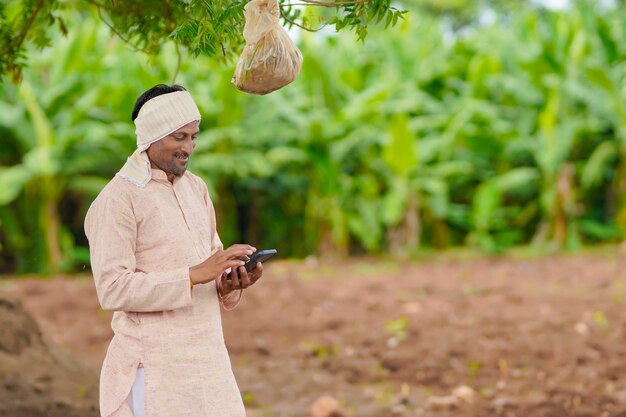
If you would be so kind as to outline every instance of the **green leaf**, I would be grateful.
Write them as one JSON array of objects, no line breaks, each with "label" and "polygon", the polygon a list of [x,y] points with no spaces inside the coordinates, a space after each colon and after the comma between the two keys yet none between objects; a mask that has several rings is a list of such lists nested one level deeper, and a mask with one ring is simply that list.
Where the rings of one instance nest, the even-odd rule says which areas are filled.
[{"label": "green leaf", "polygon": [[605,241],[620,238],[620,233],[619,228],[614,224],[606,224],[595,220],[587,219],[583,219],[580,223],[580,229],[583,234],[594,239],[601,241]]},{"label": "green leaf", "polygon": [[390,140],[388,144],[383,147],[383,158],[391,170],[398,175],[405,176],[412,170],[416,168],[417,160],[415,150],[415,136],[410,132],[409,128],[408,117],[405,115],[398,115],[393,118],[390,125]]},{"label": "green leaf", "polygon": [[618,157],[618,150],[615,143],[611,141],[605,141],[596,147],[585,164],[581,176],[581,186],[586,190],[601,185],[605,180],[607,176],[607,173],[611,171],[612,166]]},{"label": "green leaf", "polygon": [[0,205],[6,205],[14,201],[22,191],[24,186],[31,178],[31,172],[22,165],[18,165],[8,168],[0,168]]},{"label": "green leaf", "polygon": [[80,176],[75,176],[70,179],[67,186],[68,190],[79,194],[83,194],[88,196],[91,198],[95,198],[106,185],[108,183],[108,179],[95,176],[91,175],[82,175]]},{"label": "green leaf", "polygon": [[490,182],[488,182],[479,186],[473,200],[473,204],[472,217],[475,230],[485,233],[488,232],[496,217],[496,212],[500,205],[502,194],[501,190],[494,184]]},{"label": "green leaf", "polygon": [[348,220],[348,225],[349,229],[359,240],[365,247],[368,251],[373,251],[378,249],[382,235],[382,231],[377,214],[377,204],[373,201],[369,201],[361,198],[359,201],[357,213],[349,215]]},{"label": "green leaf", "polygon": [[587,68],[586,73],[588,79],[592,82],[601,87],[606,91],[613,94],[614,88],[614,84],[611,78],[606,69],[602,68],[594,67],[590,67],[592,68]]},{"label": "green leaf", "polygon": [[407,204],[409,191],[407,182],[403,178],[398,178],[391,184],[391,188],[384,197],[382,208],[382,219],[385,225],[392,226],[399,224],[405,212]]},{"label": "green leaf", "polygon": [[540,178],[540,175],[536,168],[528,167],[522,167],[513,169],[492,180],[493,185],[497,188],[499,192],[503,194],[510,193],[514,193],[521,188],[536,184]]}]

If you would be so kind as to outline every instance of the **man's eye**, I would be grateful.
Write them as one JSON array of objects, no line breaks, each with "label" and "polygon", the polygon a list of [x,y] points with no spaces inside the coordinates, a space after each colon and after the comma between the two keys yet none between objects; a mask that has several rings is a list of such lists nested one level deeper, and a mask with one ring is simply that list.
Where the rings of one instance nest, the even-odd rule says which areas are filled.
[{"label": "man's eye", "polygon": [[195,141],[197,138],[197,136],[193,136],[192,139],[193,140]]}]

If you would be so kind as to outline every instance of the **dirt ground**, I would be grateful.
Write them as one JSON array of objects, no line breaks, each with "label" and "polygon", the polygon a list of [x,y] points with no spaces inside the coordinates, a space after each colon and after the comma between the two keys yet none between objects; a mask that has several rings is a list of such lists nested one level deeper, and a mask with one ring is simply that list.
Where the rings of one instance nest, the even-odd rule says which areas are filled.
[{"label": "dirt ground", "polygon": [[[445,257],[407,264],[389,261],[359,260],[337,263],[269,261],[264,279],[245,293],[243,303],[233,311],[223,313],[226,340],[249,417],[307,417],[312,403],[325,394],[336,398],[347,416],[512,417],[626,417],[626,272],[617,261],[615,249],[573,256],[556,256],[539,259],[503,258],[464,259]],[[45,336],[97,371],[112,333],[109,327],[110,313],[100,310],[91,278],[87,275],[40,280],[28,278],[0,280],[0,293],[20,299],[37,320]]]}]

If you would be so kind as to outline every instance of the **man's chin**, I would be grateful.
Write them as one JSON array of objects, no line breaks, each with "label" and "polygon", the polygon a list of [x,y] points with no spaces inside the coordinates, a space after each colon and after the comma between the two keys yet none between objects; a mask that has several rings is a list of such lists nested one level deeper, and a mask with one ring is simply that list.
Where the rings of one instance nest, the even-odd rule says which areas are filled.
[{"label": "man's chin", "polygon": [[185,163],[185,166],[183,166],[177,165],[176,167],[172,167],[171,172],[173,175],[178,176],[183,176],[185,173],[187,169],[187,165]]},{"label": "man's chin", "polygon": [[182,176],[186,171],[188,166],[188,162],[187,161],[183,163],[176,163],[172,170],[173,171],[175,175]]}]

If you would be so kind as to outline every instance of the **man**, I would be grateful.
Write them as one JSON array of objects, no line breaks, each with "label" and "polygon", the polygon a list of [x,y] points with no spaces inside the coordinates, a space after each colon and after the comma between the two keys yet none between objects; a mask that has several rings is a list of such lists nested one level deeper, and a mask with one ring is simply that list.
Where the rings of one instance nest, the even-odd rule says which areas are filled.
[{"label": "man", "polygon": [[85,231],[89,241],[92,268],[98,297],[103,309],[114,311],[112,322],[114,334],[102,367],[100,382],[100,413],[104,417],[245,417],[245,412],[224,343],[220,315],[220,303],[228,310],[238,305],[242,291],[260,278],[263,271],[260,263],[248,274],[242,264],[256,249],[248,245],[233,245],[224,251],[216,230],[215,212],[205,184],[200,178],[187,171],[188,161],[193,152],[200,122],[199,111],[189,93],[180,86],[158,85],[138,97],[132,117],[136,127],[137,149],[118,173],[105,187],[90,207],[85,220]]}]

